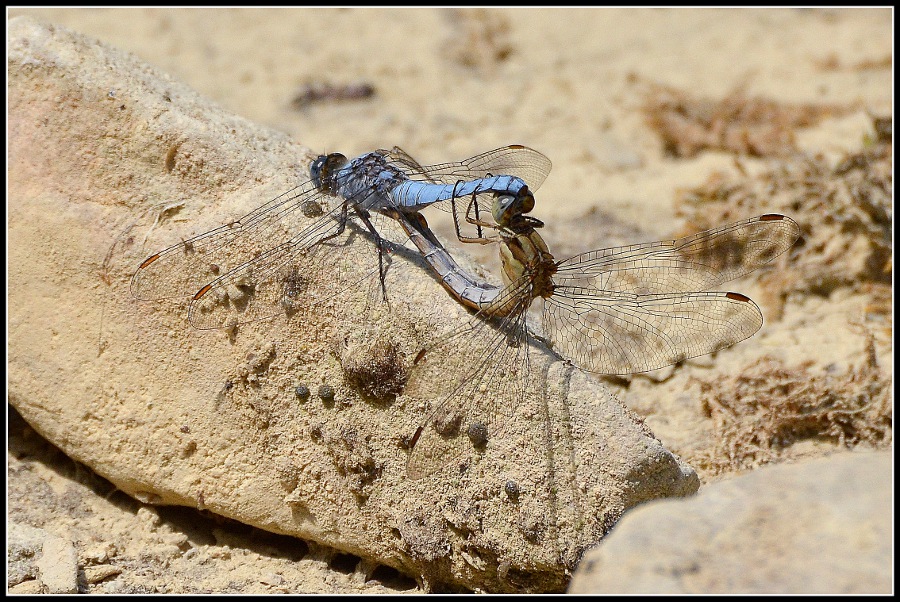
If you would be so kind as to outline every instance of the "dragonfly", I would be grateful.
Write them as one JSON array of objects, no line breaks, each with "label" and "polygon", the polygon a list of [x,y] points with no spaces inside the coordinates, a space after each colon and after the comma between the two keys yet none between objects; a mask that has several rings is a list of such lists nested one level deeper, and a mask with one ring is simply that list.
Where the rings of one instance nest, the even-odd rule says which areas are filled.
[{"label": "dragonfly", "polygon": [[[434,473],[467,450],[478,449],[502,430],[503,423],[529,395],[537,395],[535,379],[529,378],[535,355],[531,349],[536,338],[585,371],[603,374],[631,374],[649,371],[729,347],[757,333],[764,321],[759,307],[744,294],[709,290],[764,266],[791,247],[801,234],[798,224],[784,214],[766,214],[679,239],[594,250],[561,260],[555,259],[537,230],[544,224],[530,215],[535,199],[496,194],[491,209],[492,221],[481,219],[472,211],[477,199],[470,201],[465,220],[482,228],[496,230],[497,235],[468,238],[468,242],[499,242],[504,286],[485,284],[464,271],[434,236],[421,213],[392,213],[449,293],[462,304],[478,311],[468,322],[417,354],[404,394],[427,404],[437,399],[411,439],[407,475],[415,480]],[[542,302],[540,336],[533,332],[525,317],[535,301]],[[447,374],[459,375],[448,382]]]},{"label": "dragonfly", "polygon": [[383,218],[384,213],[413,214],[428,206],[463,197],[484,198],[501,194],[526,201],[550,171],[550,160],[533,149],[517,144],[482,153],[462,161],[423,166],[398,147],[373,151],[350,160],[339,152],[319,156],[310,164],[310,179],[278,196],[239,219],[154,253],[139,265],[131,280],[131,295],[142,301],[191,296],[188,315],[190,323],[198,329],[215,329],[262,320],[283,313],[289,315],[312,302],[314,277],[322,281],[333,277],[337,251],[325,243],[338,239],[350,222],[361,224],[374,240],[383,295],[387,246],[376,225],[393,222]]}]

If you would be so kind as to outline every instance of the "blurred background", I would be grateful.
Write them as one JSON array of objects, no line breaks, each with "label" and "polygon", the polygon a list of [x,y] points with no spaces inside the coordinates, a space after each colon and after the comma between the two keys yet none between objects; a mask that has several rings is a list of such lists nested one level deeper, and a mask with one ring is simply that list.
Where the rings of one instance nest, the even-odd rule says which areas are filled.
[{"label": "blurred background", "polygon": [[718,149],[674,159],[659,132],[648,126],[647,107],[662,86],[699,98],[721,99],[738,91],[784,103],[853,104],[855,108],[798,135],[798,145],[836,153],[855,144],[870,126],[863,110],[888,112],[892,105],[892,17],[889,9],[448,9],[249,9],[10,9],[9,16],[26,14],[65,26],[126,50],[182,80],[234,113],[287,133],[316,152],[341,152],[349,156],[398,145],[424,164],[462,159],[492,148],[514,143],[528,145],[548,155],[555,167],[539,194],[535,216],[559,226],[561,233],[548,230],[548,243],[558,256],[621,243],[602,225],[614,218],[637,230],[636,242],[670,236],[677,227],[673,197],[677,188],[698,185],[714,170],[733,170],[733,152]]}]

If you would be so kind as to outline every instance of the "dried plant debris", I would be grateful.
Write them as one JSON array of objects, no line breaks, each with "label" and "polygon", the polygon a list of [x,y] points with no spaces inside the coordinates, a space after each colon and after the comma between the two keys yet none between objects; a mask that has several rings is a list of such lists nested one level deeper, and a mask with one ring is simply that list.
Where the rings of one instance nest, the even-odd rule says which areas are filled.
[{"label": "dried plant debris", "polygon": [[860,150],[848,154],[833,164],[821,156],[796,154],[776,163],[771,169],[751,178],[743,175],[736,177],[716,173],[700,188],[681,193],[676,203],[678,213],[687,218],[687,233],[697,232],[746,216],[775,212],[792,216],[801,226],[802,238],[781,261],[788,263],[763,274],[767,287],[783,297],[792,292],[826,295],[841,287],[850,287],[857,290],[867,288],[872,284],[890,286],[892,278],[892,148],[889,129],[883,127],[884,119],[874,121],[875,137]]},{"label": "dried plant debris", "polygon": [[863,143],[864,149],[877,145],[892,145],[892,128],[893,120],[892,116],[880,116],[870,113],[868,115],[872,122],[873,132],[864,136]]},{"label": "dried plant debris", "polygon": [[369,99],[375,95],[375,87],[367,82],[358,82],[343,84],[336,84],[328,82],[312,82],[301,86],[291,100],[291,106],[296,110],[300,110],[317,103]]},{"label": "dried plant debris", "polygon": [[828,72],[845,71],[854,72],[867,71],[890,70],[893,65],[893,59],[892,55],[888,54],[878,58],[866,59],[849,64],[842,62],[836,54],[833,53],[822,59],[813,61],[817,69]]},{"label": "dried plant debris", "polygon": [[467,68],[488,70],[497,64],[504,62],[512,55],[514,50],[510,38],[511,27],[506,17],[499,12],[483,8],[455,8],[447,10],[447,15],[454,27],[449,44],[445,46],[451,60]]},{"label": "dried plant debris", "polygon": [[714,422],[715,442],[712,447],[687,460],[696,467],[713,475],[753,468],[778,461],[789,454],[791,445],[804,440],[816,440],[851,448],[861,444],[879,448],[891,447],[892,439],[892,379],[886,379],[878,368],[873,341],[870,337],[867,361],[845,374],[810,371],[810,363],[791,368],[770,357],[764,357],[737,376],[706,382],[699,380],[704,410]]},{"label": "dried plant debris", "polygon": [[693,97],[683,91],[667,86],[653,85],[644,104],[644,111],[648,125],[659,133],[667,153],[677,158],[690,158],[705,150],[715,150],[756,157],[784,156],[796,151],[793,132],[799,128],[810,127],[829,117],[841,116],[851,111],[854,107],[822,104],[789,104],[758,97],[750,97],[739,90],[720,100]]}]

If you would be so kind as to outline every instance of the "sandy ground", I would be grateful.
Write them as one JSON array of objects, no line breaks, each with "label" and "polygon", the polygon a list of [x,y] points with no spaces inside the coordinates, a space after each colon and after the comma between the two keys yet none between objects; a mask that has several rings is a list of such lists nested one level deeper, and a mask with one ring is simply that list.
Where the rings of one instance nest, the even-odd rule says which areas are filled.
[{"label": "sandy ground", "polygon": [[[26,14],[70,28],[132,52],[182,80],[235,113],[286,132],[315,151],[341,151],[349,156],[397,144],[424,164],[460,159],[508,143],[526,144],[550,156],[555,168],[539,192],[535,215],[547,222],[545,238],[557,258],[602,247],[661,239],[767,212],[791,213],[804,229],[803,249],[827,257],[813,230],[834,207],[796,203],[782,196],[746,192],[740,199],[710,192],[718,180],[746,186],[784,165],[796,165],[798,151],[817,156],[830,169],[877,137],[872,116],[892,116],[892,15],[888,9],[649,10],[607,9],[239,9],[217,10],[123,9],[11,9],[8,15]],[[359,577],[355,560],[307,549],[301,544],[182,511],[148,511],[56,453],[13,416],[9,429],[10,518],[64,532],[115,530],[119,557],[129,559],[128,573],[142,575],[123,585],[84,583],[85,591],[255,592],[302,591],[416,591],[414,582],[398,574],[381,574],[367,582]],[[761,334],[742,345],[777,352],[788,384],[831,364],[860,372],[865,357],[883,368],[871,381],[892,381],[891,271],[882,251],[877,270],[843,270],[849,278],[825,285],[803,273],[737,288],[759,300],[768,321]],[[711,460],[715,444],[698,443],[698,432],[713,432],[723,397],[707,394],[705,423],[699,411],[677,411],[654,400],[665,397],[682,400],[689,384],[701,396],[716,378],[699,363],[682,378],[644,378],[617,382],[626,401],[644,416],[666,445],[696,465],[708,481],[783,455],[754,456],[744,463]],[[845,328],[850,315],[866,333],[852,338],[837,330],[811,335],[824,316]],[[185,559],[172,551],[180,537],[204,544],[204,553]],[[728,363],[736,370],[757,369],[763,351]],[[431,220],[440,234],[451,236],[450,224],[439,216]],[[831,443],[806,443],[804,453],[821,454]],[[491,262],[491,249],[466,249],[484,262]],[[820,265],[794,256],[794,267]],[[820,379],[819,386],[836,391],[841,385]],[[874,436],[857,442],[876,444],[891,440]],[[788,178],[771,177],[771,191]],[[764,294],[777,281],[781,294]]]}]

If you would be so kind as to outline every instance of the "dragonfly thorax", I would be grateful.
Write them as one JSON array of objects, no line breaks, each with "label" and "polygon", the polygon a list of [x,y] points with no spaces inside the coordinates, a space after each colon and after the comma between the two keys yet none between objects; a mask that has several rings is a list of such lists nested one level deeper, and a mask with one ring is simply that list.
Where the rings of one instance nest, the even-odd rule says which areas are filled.
[{"label": "dragonfly thorax", "polygon": [[[525,276],[531,281],[530,292],[532,299],[539,297],[549,298],[553,293],[554,287],[552,278],[557,271],[557,263],[539,233],[535,230],[527,216],[515,216],[518,228],[500,230],[503,242],[500,246],[500,257],[503,268],[503,277],[507,285]],[[534,221],[542,225],[538,220]]]}]

